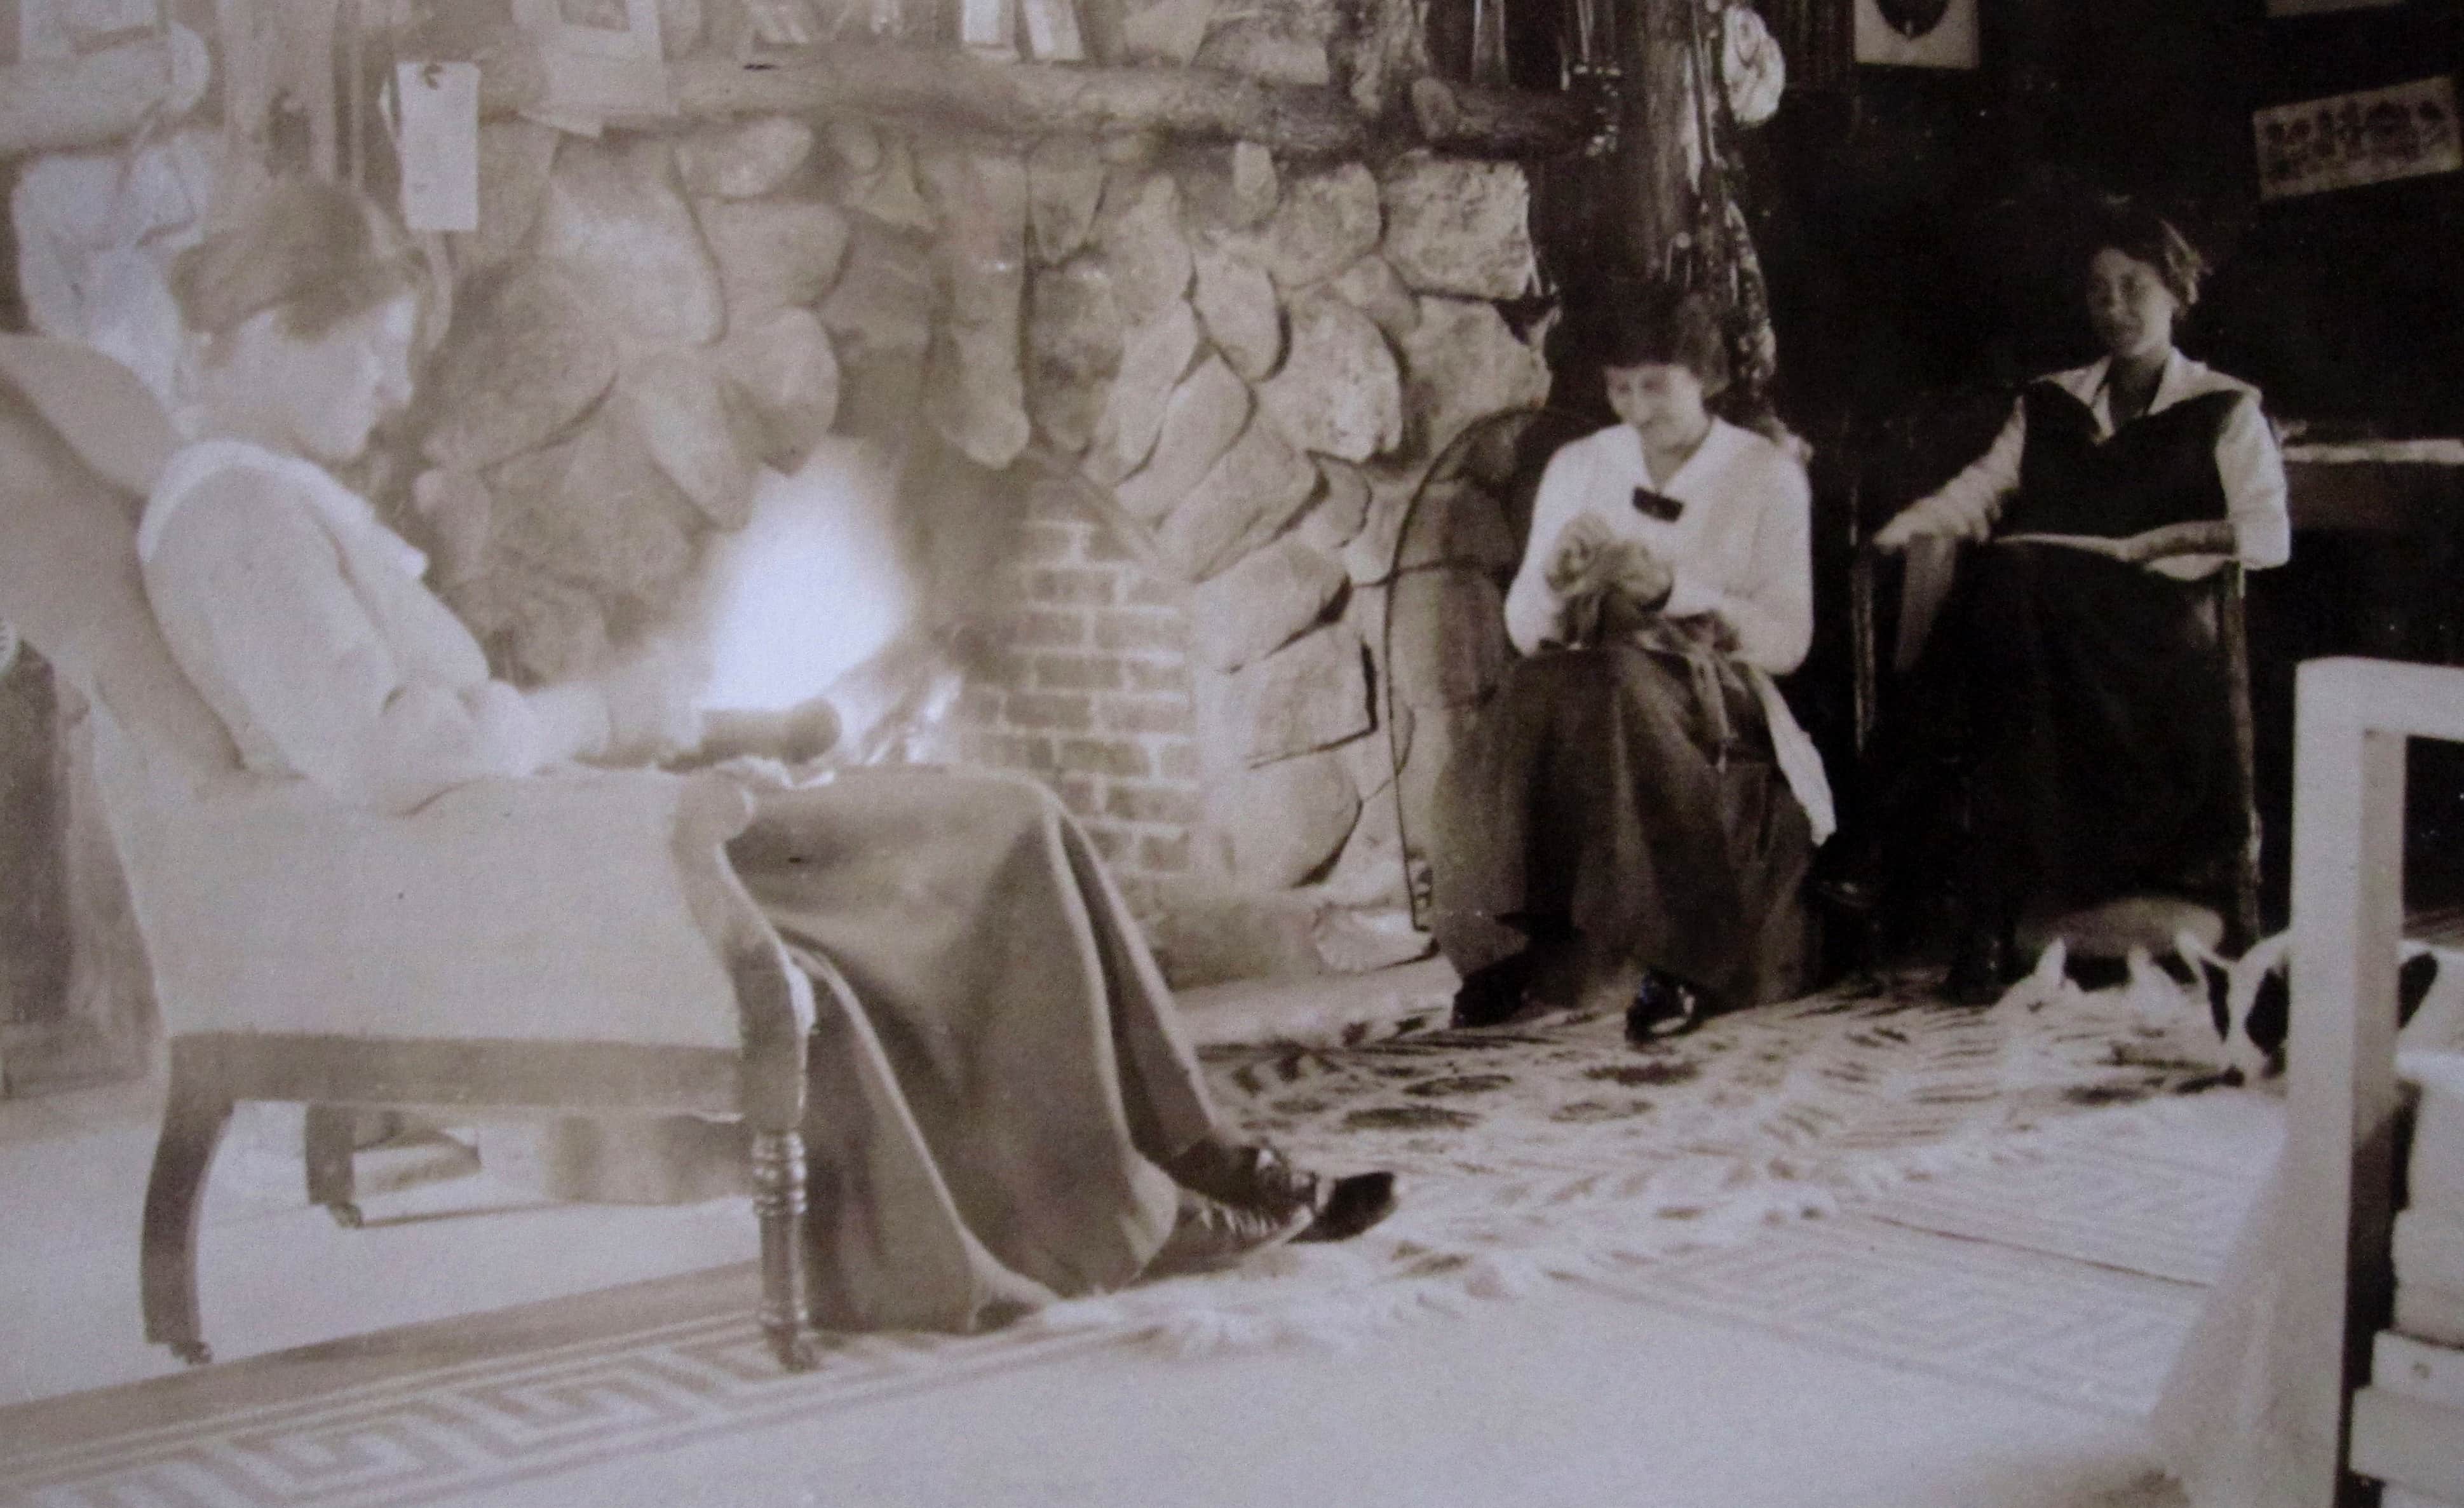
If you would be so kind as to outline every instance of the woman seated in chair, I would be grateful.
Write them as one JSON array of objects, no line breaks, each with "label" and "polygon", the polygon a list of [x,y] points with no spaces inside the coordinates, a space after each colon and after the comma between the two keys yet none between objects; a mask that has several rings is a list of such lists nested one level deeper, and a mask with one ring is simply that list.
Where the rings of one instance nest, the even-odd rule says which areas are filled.
[{"label": "woman seated in chair", "polygon": [[[1337,1238],[1364,1228],[1392,1205],[1389,1178],[1321,1181],[1226,1133],[1210,1101],[1156,966],[1084,834],[1044,788],[1025,780],[915,769],[855,770],[800,787],[741,761],[759,813],[729,855],[794,955],[847,992],[817,987],[807,1138],[813,1163],[816,1319],[837,1327],[975,1328],[1057,1297],[1111,1288],[1149,1274],[1204,1269],[1286,1238]],[[573,762],[649,762],[688,755],[698,734],[671,678],[640,670],[525,692],[492,676],[475,638],[423,584],[424,558],[327,469],[359,458],[382,416],[408,400],[422,278],[399,229],[363,198],[332,186],[289,182],[178,259],[174,290],[197,348],[194,440],[170,460],[148,501],[137,538],[148,597],[173,652],[257,772],[305,777],[346,798],[400,813],[469,779],[531,774]]]},{"label": "woman seated in chair", "polygon": [[1799,461],[1773,442],[1713,416],[1705,407],[1728,377],[1722,334],[1707,299],[1661,296],[1612,317],[1598,342],[1608,404],[1620,422],[1563,447],[1543,473],[1525,556],[1506,597],[1507,632],[1521,654],[1443,776],[1435,870],[1438,941],[1466,979],[1457,1020],[1474,1026],[1535,1006],[1624,1007],[1636,1034],[1680,1031],[1714,1010],[1790,997],[1803,986],[1805,928],[1798,886],[1831,818],[1820,760],[1771,681],[1802,660],[1812,634],[1809,484]]},{"label": "woman seated in chair", "polygon": [[[2213,897],[2227,890],[2247,828],[2236,792],[2230,689],[2203,580],[2232,558],[2257,568],[2286,561],[2291,540],[2281,460],[2255,389],[2182,355],[2172,344],[2176,320],[2195,302],[2203,262],[2174,227],[2146,208],[2115,200],[2101,205],[2085,245],[2085,313],[2104,357],[2030,384],[1991,449],[1937,493],[1910,505],[1875,535],[1877,548],[1898,553],[1922,537],[1975,542],[1917,673],[1920,697],[1938,694],[1964,704],[1973,764],[1970,831],[1957,886],[1967,913],[1948,987],[1963,1002],[1989,1003],[2015,974],[2013,930],[2026,909],[2088,904],[2145,889]],[[1875,854],[1907,796],[1880,802],[1857,848]],[[1867,863],[1858,879],[1869,885],[1884,866]]]}]

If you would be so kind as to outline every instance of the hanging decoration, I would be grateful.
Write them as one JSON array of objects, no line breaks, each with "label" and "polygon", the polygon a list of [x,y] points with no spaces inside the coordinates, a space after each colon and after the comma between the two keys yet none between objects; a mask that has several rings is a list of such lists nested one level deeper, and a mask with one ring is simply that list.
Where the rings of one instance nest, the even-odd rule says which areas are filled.
[{"label": "hanging decoration", "polygon": [[1624,73],[1619,35],[1619,0],[1571,0],[1565,9],[1562,88],[1587,96],[1597,111],[1599,125],[1585,146],[1585,155],[1598,160],[1616,152],[1624,102],[1622,96]]},{"label": "hanging decoration", "polygon": [[[1693,10],[1692,51],[1686,75],[1693,100],[1687,155],[1694,179],[1694,224],[1672,250],[1670,270],[1679,286],[1708,293],[1723,310],[1732,379],[1723,405],[1739,423],[1771,424],[1768,388],[1776,372],[1776,340],[1771,325],[1766,284],[1741,198],[1745,177],[1735,139],[1738,126],[1754,124],[1775,110],[1783,69],[1766,28],[1742,0],[1723,6],[1715,0],[1683,0]],[[1749,29],[1769,55],[1771,107],[1752,120],[1736,104],[1739,78],[1753,77],[1753,67],[1725,68],[1740,13],[1751,18]],[[1743,90],[1756,105],[1762,102],[1757,91]],[[1741,50],[1754,51],[1749,38]]]},{"label": "hanging decoration", "polygon": [[398,62],[388,82],[388,122],[399,156],[403,213],[406,227],[414,232],[475,232],[479,227],[479,66],[471,62]]},{"label": "hanging decoration", "polygon": [[1787,82],[1785,59],[1780,47],[1759,13],[1749,4],[1732,3],[1723,13],[1720,77],[1730,112],[1739,123],[1750,127],[1762,124],[1776,113]]}]

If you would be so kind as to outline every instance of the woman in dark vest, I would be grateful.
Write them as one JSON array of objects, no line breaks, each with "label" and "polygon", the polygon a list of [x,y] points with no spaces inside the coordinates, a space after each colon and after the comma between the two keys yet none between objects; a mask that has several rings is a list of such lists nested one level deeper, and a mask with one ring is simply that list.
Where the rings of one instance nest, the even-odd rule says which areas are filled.
[{"label": "woman in dark vest", "polygon": [[2105,357],[2029,384],[1991,450],[1938,492],[1909,506],[1875,535],[1876,547],[1896,553],[1923,536],[1973,541],[1921,677],[1964,681],[1975,763],[1970,841],[1961,886],[1969,916],[1949,987],[1963,1001],[1989,1002],[2013,974],[2012,929],[2024,908],[2090,902],[2142,888],[2198,895],[2221,891],[2243,835],[2233,789],[2229,694],[2212,631],[2203,622],[2201,580],[2233,558],[2253,568],[2284,563],[2291,544],[2282,463],[2256,389],[2186,357],[2172,345],[2175,321],[2195,302],[2203,262],[2178,232],[2151,210],[2119,200],[2099,207],[2085,269],[2085,313]]}]

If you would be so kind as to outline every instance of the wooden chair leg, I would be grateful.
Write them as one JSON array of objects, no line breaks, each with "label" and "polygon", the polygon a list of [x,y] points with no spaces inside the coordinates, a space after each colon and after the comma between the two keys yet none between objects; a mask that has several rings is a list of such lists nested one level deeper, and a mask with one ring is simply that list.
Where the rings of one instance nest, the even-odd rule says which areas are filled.
[{"label": "wooden chair leg", "polygon": [[2233,873],[2233,911],[2226,927],[2228,949],[2236,955],[2258,940],[2262,923],[2260,909],[2262,828],[2256,803],[2255,718],[2251,699],[2246,575],[2239,564],[2230,564],[2218,574],[2218,626],[2228,682],[2233,750],[2234,795],[2244,832]]},{"label": "wooden chair leg", "polygon": [[802,1252],[806,1175],[804,1142],[798,1131],[757,1130],[751,1142],[755,1209],[759,1225],[762,1293],[759,1320],[782,1366],[789,1371],[806,1371],[816,1364],[813,1343],[806,1331],[809,1316],[804,1288]]},{"label": "wooden chair leg", "polygon": [[354,1160],[359,1117],[351,1110],[323,1105],[311,1105],[306,1112],[304,1146],[308,1201],[325,1208],[337,1225],[344,1229],[360,1229],[364,1221],[356,1201]]},{"label": "wooden chair leg", "polygon": [[146,1341],[166,1345],[184,1362],[199,1365],[211,1360],[203,1336],[198,1298],[198,1247],[203,1190],[212,1158],[231,1114],[232,1101],[213,1085],[200,1082],[193,1069],[184,1072],[179,1044],[172,1045],[169,1093],[146,1195],[141,1245],[142,1299]]}]

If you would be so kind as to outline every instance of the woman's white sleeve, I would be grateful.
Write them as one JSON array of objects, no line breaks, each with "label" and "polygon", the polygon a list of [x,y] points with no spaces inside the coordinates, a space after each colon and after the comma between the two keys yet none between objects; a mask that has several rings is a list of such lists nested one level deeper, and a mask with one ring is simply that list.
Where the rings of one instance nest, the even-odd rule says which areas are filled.
[{"label": "woman's white sleeve", "polygon": [[144,565],[145,587],[166,637],[183,664],[206,666],[234,696],[244,716],[293,769],[345,799],[391,811],[407,811],[444,790],[477,778],[524,774],[582,751],[574,743],[588,736],[583,710],[535,699],[495,680],[461,688],[408,676],[344,575],[332,542],[305,507],[278,496],[279,481],[235,472],[205,482],[170,521]]},{"label": "woman's white sleeve", "polygon": [[1801,664],[1811,646],[1813,631],[1810,485],[1801,468],[1790,463],[1773,466],[1753,541],[1750,588],[1743,592],[1723,590],[1680,568],[1663,610],[1673,619],[1711,613],[1726,621],[1736,635],[1739,657],[1773,675],[1786,675]]},{"label": "woman's white sleeve", "polygon": [[1905,511],[1923,520],[1927,526],[1924,532],[1947,537],[1980,541],[1989,537],[2008,497],[2018,488],[2025,440],[2024,405],[2014,404],[2011,415],[1986,453],[1933,494],[1911,504]]},{"label": "woman's white sleeve", "polygon": [[2262,568],[2283,565],[2292,551],[2286,478],[2280,451],[2255,393],[2233,407],[2219,437],[2215,453],[2218,474],[2226,494],[2228,516],[2234,528],[2236,555],[2245,566]]}]

